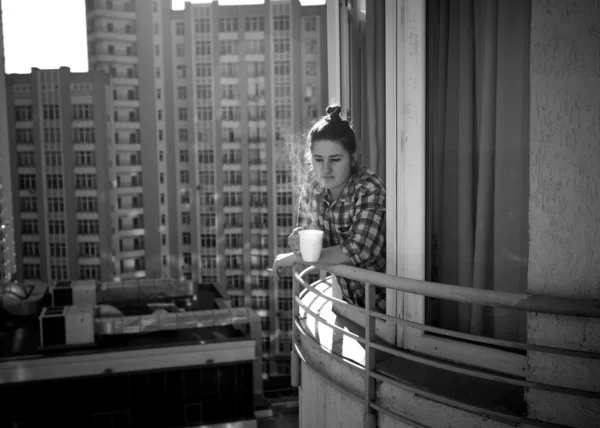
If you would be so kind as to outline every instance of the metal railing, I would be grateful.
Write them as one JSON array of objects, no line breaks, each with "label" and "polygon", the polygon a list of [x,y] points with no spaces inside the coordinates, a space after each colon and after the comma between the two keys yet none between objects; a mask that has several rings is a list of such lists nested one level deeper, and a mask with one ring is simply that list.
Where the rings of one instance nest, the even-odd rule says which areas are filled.
[{"label": "metal railing", "polygon": [[[324,267],[317,264],[300,271],[298,265],[294,266],[293,294],[294,298],[293,314],[294,318],[292,357],[291,361],[292,385],[298,386],[300,360],[309,368],[334,387],[345,394],[364,402],[364,427],[376,427],[376,411],[413,426],[427,427],[420,422],[410,420],[389,409],[385,408],[376,402],[376,382],[386,382],[397,387],[444,404],[499,421],[512,424],[520,423],[538,427],[553,428],[568,428],[563,425],[556,424],[482,408],[449,398],[398,380],[378,371],[375,365],[375,352],[379,351],[429,366],[479,378],[531,389],[537,389],[596,399],[600,398],[600,393],[541,383],[448,362],[420,354],[411,353],[377,339],[375,328],[377,319],[447,336],[505,348],[565,355],[583,358],[600,359],[600,353],[581,351],[503,340],[463,333],[418,323],[380,313],[375,309],[374,286],[385,287],[393,290],[459,302],[525,311],[589,318],[600,318],[600,299],[580,299],[483,290],[405,278],[343,265]],[[350,337],[365,347],[364,380],[365,384],[364,395],[359,396],[307,361],[302,354],[299,334],[319,343],[301,324],[300,309],[338,333]],[[300,286],[332,303],[343,305],[365,317],[364,337],[330,323],[300,300]],[[318,269],[322,269],[320,282],[325,280],[325,271],[335,275],[365,284],[365,308],[355,306],[317,290],[315,286],[307,283],[302,277]],[[327,354],[347,365],[347,360],[333,352]]]}]

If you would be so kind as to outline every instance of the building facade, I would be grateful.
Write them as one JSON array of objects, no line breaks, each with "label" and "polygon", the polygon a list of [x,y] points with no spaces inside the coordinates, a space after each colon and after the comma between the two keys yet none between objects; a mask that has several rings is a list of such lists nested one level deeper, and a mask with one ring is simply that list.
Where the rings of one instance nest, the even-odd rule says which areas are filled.
[{"label": "building facade", "polygon": [[1,1],[0,4],[0,282],[10,280],[15,270],[14,236],[13,221],[12,188],[11,184],[10,165],[8,121],[6,100],[5,69],[3,34],[1,10]]},{"label": "building facade", "polygon": [[[253,306],[261,316],[264,333],[265,362],[264,373],[289,374],[291,315],[291,275],[274,285],[266,270],[277,253],[287,250],[287,237],[294,224],[294,198],[290,186],[290,160],[286,146],[290,136],[299,135],[327,105],[325,23],[325,7],[302,7],[298,1],[268,1],[261,5],[229,7],[216,3],[186,5],[184,10],[172,10],[171,1],[119,1],[89,0],[86,4],[90,70],[106,72],[111,77],[115,128],[110,147],[115,186],[113,194],[113,226],[114,276],[124,279],[138,276],[183,278],[201,282],[217,282],[227,286],[234,306]],[[134,215],[143,218],[143,241],[132,254],[122,250],[124,240],[134,232],[114,225]]]},{"label": "building facade", "polygon": [[33,69],[31,74],[8,75],[6,81],[8,107],[10,148],[12,191],[12,201],[16,214],[13,219],[15,234],[15,249],[18,280],[109,279],[113,276],[111,240],[110,201],[109,161],[107,140],[112,128],[112,122],[106,113],[112,100],[108,95],[109,79],[104,73],[71,73],[67,67],[56,70]]}]

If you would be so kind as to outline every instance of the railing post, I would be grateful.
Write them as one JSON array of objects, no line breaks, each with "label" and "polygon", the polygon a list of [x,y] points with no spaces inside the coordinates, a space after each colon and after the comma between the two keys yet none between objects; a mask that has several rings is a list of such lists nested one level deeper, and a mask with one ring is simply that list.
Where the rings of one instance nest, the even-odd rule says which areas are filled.
[{"label": "railing post", "polygon": [[375,379],[370,376],[375,367],[375,349],[370,346],[375,337],[376,320],[371,315],[371,311],[375,310],[375,305],[374,286],[365,282],[365,368],[364,379],[365,385],[364,408],[364,417],[363,426],[366,428],[376,428],[376,415],[371,408],[371,404],[375,399],[376,389]]},{"label": "railing post", "polygon": [[292,269],[292,315],[293,313],[292,322],[292,338],[291,361],[290,367],[291,381],[291,386],[296,387],[300,386],[300,364],[299,357],[296,352],[296,346],[294,345],[300,346],[297,329],[294,321],[299,321],[299,306],[295,299],[299,294],[299,284],[296,277],[297,268],[295,264]]}]

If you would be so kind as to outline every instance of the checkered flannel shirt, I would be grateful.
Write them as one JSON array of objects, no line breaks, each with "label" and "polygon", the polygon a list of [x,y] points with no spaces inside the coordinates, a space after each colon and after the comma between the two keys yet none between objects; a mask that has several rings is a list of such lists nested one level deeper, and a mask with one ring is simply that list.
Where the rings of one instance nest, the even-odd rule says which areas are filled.
[{"label": "checkered flannel shirt", "polygon": [[[337,201],[332,201],[328,191],[315,181],[299,201],[297,225],[301,227],[324,230],[323,247],[340,245],[343,252],[351,259],[354,266],[364,269],[385,273],[386,259],[385,236],[386,192],[383,182],[376,174],[363,167],[354,167],[350,179]],[[365,307],[365,287],[362,283],[337,276],[345,301]],[[385,313],[385,288],[375,286],[375,302],[377,310]]]}]

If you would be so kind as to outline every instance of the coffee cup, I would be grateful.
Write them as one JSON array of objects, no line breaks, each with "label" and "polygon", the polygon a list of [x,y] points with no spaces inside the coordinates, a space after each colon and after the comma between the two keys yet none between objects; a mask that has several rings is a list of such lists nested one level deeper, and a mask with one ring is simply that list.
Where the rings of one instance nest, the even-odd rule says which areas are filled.
[{"label": "coffee cup", "polygon": [[302,230],[298,232],[299,236],[299,240],[300,250],[303,260],[307,262],[315,262],[319,260],[320,255],[322,248],[323,237],[324,233],[320,230]]}]

